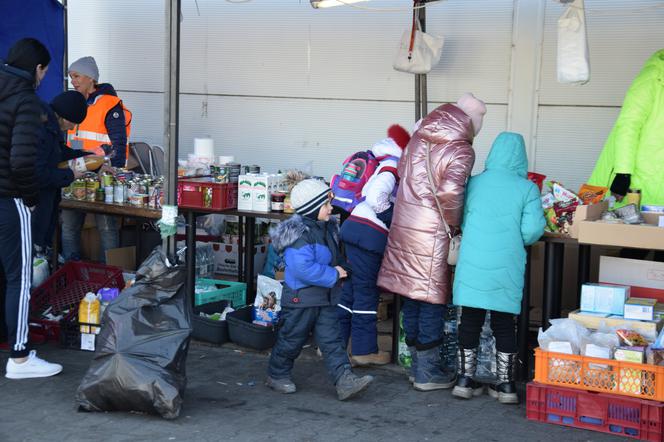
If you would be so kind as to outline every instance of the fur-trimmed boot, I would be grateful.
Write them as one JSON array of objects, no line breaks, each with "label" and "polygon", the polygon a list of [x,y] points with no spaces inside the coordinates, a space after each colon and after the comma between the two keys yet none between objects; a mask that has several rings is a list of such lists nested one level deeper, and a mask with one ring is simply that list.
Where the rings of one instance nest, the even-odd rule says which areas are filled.
[{"label": "fur-trimmed boot", "polygon": [[495,385],[490,385],[488,390],[489,395],[497,399],[500,403],[507,404],[518,404],[519,400],[517,394],[514,379],[517,357],[517,353],[510,353],[496,352],[496,362],[497,380]]},{"label": "fur-trimmed boot", "polygon": [[454,373],[446,373],[441,369],[440,362],[440,347],[437,346],[433,348],[425,350],[417,350],[417,362],[415,366],[415,377],[413,385],[415,390],[422,391],[429,391],[453,388],[456,377]]},{"label": "fur-trimmed boot", "polygon": [[451,395],[459,398],[468,399],[482,394],[484,389],[484,385],[478,382],[473,379],[476,373],[478,349],[465,349],[459,346],[457,352],[457,380]]}]

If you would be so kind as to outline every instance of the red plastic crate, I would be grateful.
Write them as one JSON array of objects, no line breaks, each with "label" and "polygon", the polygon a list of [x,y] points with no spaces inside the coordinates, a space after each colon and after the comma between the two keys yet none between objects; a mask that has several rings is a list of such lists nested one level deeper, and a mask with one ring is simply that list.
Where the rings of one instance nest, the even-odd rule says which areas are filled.
[{"label": "red plastic crate", "polygon": [[200,209],[221,210],[235,208],[237,207],[238,183],[218,183],[209,178],[198,178],[196,179],[179,179],[177,197],[179,207],[188,208]]},{"label": "red plastic crate", "polygon": [[62,321],[77,321],[78,307],[81,299],[89,292],[95,292],[104,287],[117,288],[121,289],[125,286],[122,269],[102,264],[82,262],[68,262],[52,275],[41,285],[32,291],[31,298],[30,325],[31,339],[56,341],[60,342],[60,322],[42,319],[42,314],[50,308],[53,314],[58,315],[63,311],[69,309],[68,313],[64,315]]},{"label": "red plastic crate", "polygon": [[664,440],[663,424],[664,416],[664,404],[660,402],[637,399],[609,394],[557,387],[530,382],[527,386],[527,399],[526,410],[527,418],[531,420],[596,431],[627,437],[650,441],[660,442]]}]

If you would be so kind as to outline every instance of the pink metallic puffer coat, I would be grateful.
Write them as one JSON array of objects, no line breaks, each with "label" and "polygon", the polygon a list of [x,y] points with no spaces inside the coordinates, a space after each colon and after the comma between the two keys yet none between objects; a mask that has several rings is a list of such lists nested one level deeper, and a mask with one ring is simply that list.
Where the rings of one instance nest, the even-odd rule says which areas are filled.
[{"label": "pink metallic puffer coat", "polygon": [[[449,240],[434,198],[438,199],[445,214],[445,218],[449,226],[460,226],[463,209],[465,187],[476,157],[472,147],[473,131],[470,117],[453,104],[446,104],[437,108],[427,116],[413,136],[401,158],[398,169],[401,178],[387,245],[377,284],[385,290],[402,295],[408,298],[434,304],[445,304],[450,299],[451,289],[447,260]],[[435,195],[429,183],[427,172],[427,149],[431,149],[432,174],[435,187]]]}]

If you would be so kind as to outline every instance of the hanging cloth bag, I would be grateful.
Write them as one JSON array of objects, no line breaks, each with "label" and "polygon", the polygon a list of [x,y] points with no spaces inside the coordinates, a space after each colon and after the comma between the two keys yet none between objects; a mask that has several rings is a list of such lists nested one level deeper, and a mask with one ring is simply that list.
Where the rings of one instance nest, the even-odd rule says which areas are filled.
[{"label": "hanging cloth bag", "polygon": [[416,12],[414,9],[411,29],[404,31],[401,40],[399,49],[393,63],[393,68],[398,71],[416,74],[425,74],[431,71],[432,67],[436,65],[440,60],[444,43],[444,37],[438,37],[422,32],[420,22],[416,17]]},{"label": "hanging cloth bag", "polygon": [[589,53],[586,28],[585,17],[584,0],[575,0],[567,8],[558,20],[557,76],[559,83],[582,85],[588,82],[590,78]]}]

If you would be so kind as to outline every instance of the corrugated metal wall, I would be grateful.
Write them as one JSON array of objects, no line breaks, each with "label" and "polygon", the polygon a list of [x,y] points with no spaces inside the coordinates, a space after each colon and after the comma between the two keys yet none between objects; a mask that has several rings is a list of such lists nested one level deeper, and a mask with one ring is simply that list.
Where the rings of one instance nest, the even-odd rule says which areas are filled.
[{"label": "corrugated metal wall", "polygon": [[[314,11],[305,0],[256,0],[240,4],[217,0],[184,0],[182,13],[181,158],[193,150],[193,137],[209,135],[215,139],[218,155],[235,155],[240,162],[261,164],[268,170],[298,167],[326,177],[337,171],[340,161],[349,153],[379,140],[390,123],[397,122],[410,128],[414,122],[413,77],[393,70],[391,65],[401,34],[410,24],[410,12],[372,12],[343,7]],[[576,188],[587,176],[619,109],[624,92],[646,58],[664,39],[664,9],[651,7],[661,2],[652,0],[586,0],[592,67],[592,83],[581,87],[558,85],[555,80],[556,22],[564,7],[551,0],[546,0],[540,83],[538,113],[531,116],[536,127],[533,167]],[[163,136],[163,1],[157,0],[100,2],[89,0],[69,0],[70,60],[92,54],[99,62],[102,80],[112,82],[134,113],[133,139],[160,144]],[[485,126],[475,142],[478,158],[475,170],[480,172],[491,142],[507,126],[514,11],[530,0],[448,0],[427,8],[428,32],[446,35],[442,61],[429,76],[430,109],[469,90],[490,104]],[[411,5],[410,0],[379,0],[361,5],[379,8]]]}]

